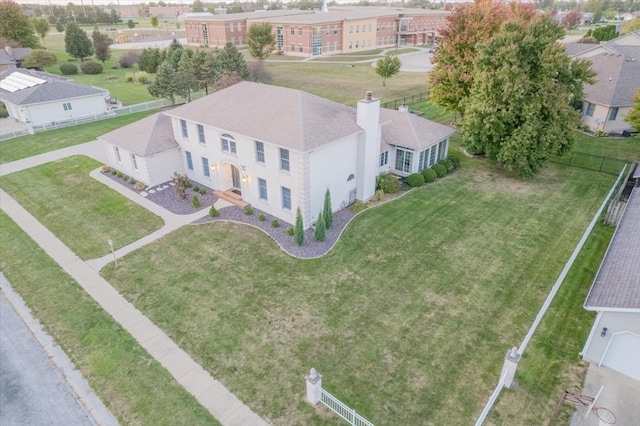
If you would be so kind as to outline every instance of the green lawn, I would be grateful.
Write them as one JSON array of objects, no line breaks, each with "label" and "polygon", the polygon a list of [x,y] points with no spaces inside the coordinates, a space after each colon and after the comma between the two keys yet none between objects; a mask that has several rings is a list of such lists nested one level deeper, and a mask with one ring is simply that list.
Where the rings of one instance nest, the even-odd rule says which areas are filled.
[{"label": "green lawn", "polygon": [[97,162],[86,157],[76,156],[11,174],[0,178],[0,186],[51,231],[82,259],[90,259],[109,254],[108,238],[112,239],[116,248],[122,247],[160,228],[163,224],[162,219],[91,178],[88,173],[101,165]]},{"label": "green lawn", "polygon": [[0,269],[58,345],[63,349],[113,415],[124,425],[217,425],[216,420],[170,376],[168,372],[156,361],[98,305],[4,213],[0,211],[0,227],[2,234],[2,255],[0,259]]},{"label": "green lawn", "polygon": [[[330,255],[316,260],[296,260],[282,253],[270,239],[255,229],[236,224],[216,223],[184,228],[123,258],[119,269],[105,268],[103,276],[254,410],[278,424],[318,424],[333,423],[302,402],[304,387],[302,376],[312,366],[324,374],[324,387],[376,424],[471,424],[496,384],[505,350],[521,341],[545,297],[614,178],[574,168],[553,165],[541,175],[526,182],[490,166],[484,161],[463,159],[463,169],[444,180],[415,191],[394,202],[366,212],[354,221]],[[533,392],[539,415],[551,413],[560,389],[581,384],[573,375],[551,379],[552,370],[535,373],[542,378]],[[575,343],[583,340],[590,325],[585,320],[572,341],[560,346],[558,366],[572,368],[576,361]],[[532,424],[527,411],[512,424]],[[558,340],[549,332],[542,341]],[[590,282],[580,282],[582,294]],[[536,369],[548,361],[538,359]]]},{"label": "green lawn", "polygon": [[102,120],[98,121],[60,129],[37,133],[33,135],[27,135],[0,142],[0,164],[9,162],[21,159],[51,151],[95,140],[98,136],[139,120],[158,111],[147,111],[136,113]]}]

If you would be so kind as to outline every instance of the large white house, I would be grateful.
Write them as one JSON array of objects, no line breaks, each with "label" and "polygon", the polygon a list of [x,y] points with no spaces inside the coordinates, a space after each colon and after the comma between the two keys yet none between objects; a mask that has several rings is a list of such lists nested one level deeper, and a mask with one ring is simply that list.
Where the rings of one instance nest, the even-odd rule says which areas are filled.
[{"label": "large white house", "polygon": [[110,114],[110,109],[106,102],[108,91],[103,89],[76,84],[63,77],[43,72],[27,69],[17,69],[6,71],[0,75],[0,101],[5,104],[10,117],[30,126],[36,126],[45,123],[60,122]]},{"label": "large white house", "polygon": [[[160,152],[144,155],[141,138],[126,135],[140,135],[140,122],[100,137],[105,141],[110,165],[129,174],[140,181],[154,185],[174,172],[185,172],[193,181],[235,197],[290,224],[295,223],[296,209],[300,208],[306,228],[313,224],[322,208],[326,190],[330,189],[333,211],[338,210],[358,200],[365,201],[374,196],[377,174],[390,171],[402,177],[431,166],[447,156],[449,137],[455,133],[454,129],[416,116],[405,109],[401,111],[381,109],[379,99],[374,98],[370,92],[353,108],[298,90],[248,82],[242,82],[161,114],[170,120],[174,145],[163,136],[165,150],[173,153],[178,146],[181,159],[171,166],[157,158]],[[145,119],[148,126],[157,126],[166,119],[160,118]],[[142,139],[149,141],[154,131],[148,130]]]}]

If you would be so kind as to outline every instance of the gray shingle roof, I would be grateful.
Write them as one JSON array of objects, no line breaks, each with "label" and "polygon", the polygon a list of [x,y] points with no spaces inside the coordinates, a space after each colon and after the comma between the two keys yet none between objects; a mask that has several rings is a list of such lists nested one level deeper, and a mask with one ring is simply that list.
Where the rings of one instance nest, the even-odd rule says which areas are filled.
[{"label": "gray shingle roof", "polygon": [[592,64],[591,69],[597,73],[597,82],[592,85],[585,85],[584,90],[584,99],[588,101],[610,106],[628,106],[633,105],[633,96],[640,87],[640,45],[635,48],[638,54],[635,56],[606,53],[589,58]]},{"label": "gray shingle roof", "polygon": [[166,112],[168,115],[208,125],[230,133],[244,136],[296,150],[302,151],[363,131],[356,123],[356,109],[298,90],[249,82],[241,82],[232,86]]},{"label": "gray shingle roof", "polygon": [[23,59],[31,53],[32,49],[30,48],[12,48],[12,56],[7,53],[5,49],[1,48],[0,51],[0,65],[5,64],[14,64],[18,61]]},{"label": "gray shingle roof", "polygon": [[[48,73],[24,69],[12,70],[12,73],[20,73],[37,77],[46,80],[46,83],[16,91],[12,93],[0,88],[0,100],[6,101],[18,105],[25,105],[48,102],[59,100],[70,99],[100,94],[107,94],[107,90],[77,84],[63,78]],[[11,73],[4,73],[1,78],[7,77]]]},{"label": "gray shingle roof", "polygon": [[179,147],[175,140],[173,134],[170,117],[162,113],[157,113],[98,137],[99,139],[124,149],[127,151],[143,157]]},{"label": "gray shingle roof", "polygon": [[457,131],[455,129],[420,117],[414,114],[386,109],[381,109],[381,120],[384,124],[382,130],[383,142],[392,145],[397,145],[418,150],[423,149],[452,135]]},{"label": "gray shingle roof", "polygon": [[640,310],[640,189],[636,187],[631,194],[622,218],[616,229],[614,236],[603,260],[585,303],[586,309],[615,309]]}]

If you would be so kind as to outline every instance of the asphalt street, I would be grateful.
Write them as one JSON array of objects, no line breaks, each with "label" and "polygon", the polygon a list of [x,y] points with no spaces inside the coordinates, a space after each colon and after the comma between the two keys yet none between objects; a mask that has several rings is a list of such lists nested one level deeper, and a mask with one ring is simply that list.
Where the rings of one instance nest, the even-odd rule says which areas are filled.
[{"label": "asphalt street", "polygon": [[26,326],[6,299],[4,293],[0,292],[0,426],[74,425],[80,426],[95,424],[78,402],[67,386],[61,375],[48,359]]}]

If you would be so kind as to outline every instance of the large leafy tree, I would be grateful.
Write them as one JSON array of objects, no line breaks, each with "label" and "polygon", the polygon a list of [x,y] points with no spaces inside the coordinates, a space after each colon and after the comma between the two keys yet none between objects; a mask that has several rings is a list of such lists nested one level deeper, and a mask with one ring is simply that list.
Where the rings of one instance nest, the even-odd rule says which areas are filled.
[{"label": "large leafy tree", "polygon": [[50,29],[50,25],[48,20],[45,18],[36,18],[32,20],[32,21],[34,28],[37,33],[41,38],[44,45],[45,38]]},{"label": "large leafy tree", "polygon": [[631,110],[625,117],[625,121],[629,123],[635,130],[640,131],[640,89],[635,94],[633,99],[635,103]]},{"label": "large leafy tree", "polygon": [[505,23],[500,31],[486,43],[479,46],[475,67],[472,73],[474,83],[469,96],[464,102],[465,116],[462,122],[462,134],[465,145],[470,152],[485,153],[487,157],[526,177],[538,173],[552,154],[561,154],[570,149],[575,138],[574,130],[578,119],[578,112],[569,104],[572,98],[582,98],[582,84],[593,82],[594,73],[589,70],[589,63],[582,60],[570,60],[557,40],[564,36],[564,30],[548,16],[540,16],[529,22],[516,20]]},{"label": "large leafy tree", "polygon": [[382,83],[385,87],[387,79],[392,77],[397,74],[400,70],[401,66],[401,62],[397,56],[391,52],[387,52],[384,57],[377,61],[375,71],[378,75],[382,77]]},{"label": "large leafy tree", "polygon": [[107,59],[108,60],[111,56],[110,46],[113,42],[106,33],[101,33],[97,30],[94,30],[92,34],[93,47],[95,50],[95,54],[96,58],[104,63]]},{"label": "large leafy tree", "polygon": [[93,55],[93,50],[92,45],[85,31],[81,29],[78,25],[73,22],[69,22],[66,27],[65,32],[65,51],[73,57],[80,59],[81,61],[85,58]]},{"label": "large leafy tree", "polygon": [[271,24],[267,22],[264,23],[254,24],[250,26],[247,32],[247,41],[250,55],[255,58],[261,61],[267,58],[273,51],[275,49],[276,41],[273,33]]},{"label": "large leafy tree", "polygon": [[633,19],[624,23],[623,22],[622,28],[621,30],[622,34],[627,34],[631,32],[640,30],[640,16],[638,16]]},{"label": "large leafy tree", "polygon": [[0,38],[19,43],[22,47],[39,48],[39,42],[33,26],[29,18],[24,14],[20,5],[10,0],[2,0],[0,3]]},{"label": "large leafy tree", "polygon": [[180,88],[178,83],[177,72],[169,61],[165,60],[158,68],[156,74],[156,78],[153,83],[149,86],[148,91],[152,96],[165,98],[169,100],[175,105],[175,96],[180,93]]},{"label": "large leafy tree", "polygon": [[250,73],[246,63],[242,55],[232,43],[227,43],[224,47],[217,55],[217,66],[220,74],[235,75],[239,76],[242,79],[247,79]]},{"label": "large leafy tree", "polygon": [[45,67],[55,65],[57,61],[56,55],[41,49],[35,49],[23,60],[22,65],[23,68],[30,68],[42,70]]}]

